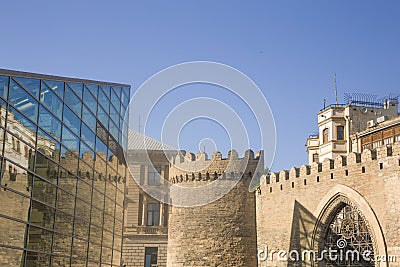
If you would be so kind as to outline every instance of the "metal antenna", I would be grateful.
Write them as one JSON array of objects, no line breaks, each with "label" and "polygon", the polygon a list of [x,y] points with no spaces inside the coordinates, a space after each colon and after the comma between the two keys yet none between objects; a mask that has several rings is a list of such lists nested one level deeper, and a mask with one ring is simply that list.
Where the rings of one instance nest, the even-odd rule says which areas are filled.
[{"label": "metal antenna", "polygon": [[338,97],[337,86],[336,77],[336,73],[334,73],[334,88],[336,100],[336,105],[340,104],[338,102]]}]

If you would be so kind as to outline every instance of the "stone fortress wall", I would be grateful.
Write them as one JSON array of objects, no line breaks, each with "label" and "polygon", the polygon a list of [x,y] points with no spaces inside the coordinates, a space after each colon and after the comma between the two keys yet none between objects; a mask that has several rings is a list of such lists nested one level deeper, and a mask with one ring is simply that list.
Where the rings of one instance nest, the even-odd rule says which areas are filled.
[{"label": "stone fortress wall", "polygon": [[[254,192],[249,192],[248,188],[253,175],[261,176],[263,169],[263,155],[260,151],[255,158],[251,150],[246,151],[243,158],[238,158],[237,152],[233,150],[228,153],[228,159],[222,159],[222,155],[218,152],[214,153],[210,161],[205,153],[178,155],[175,159],[175,163],[170,166],[170,181],[176,186],[194,188],[210,184],[218,181],[222,187],[230,186],[234,183],[233,189],[219,199],[209,204],[192,207],[185,207],[172,205],[170,209],[169,222],[167,263],[169,267],[188,266],[257,266],[256,246],[255,203]],[[193,195],[192,198],[201,198],[201,195]],[[174,205],[175,199],[170,199]]]},{"label": "stone fortress wall", "polygon": [[[383,146],[373,150],[364,150],[362,154],[350,153],[347,157],[339,156],[333,160],[327,159],[320,163],[312,163],[311,166],[304,165],[299,168],[293,168],[289,171],[285,170],[262,177],[260,186],[256,195],[257,239],[258,248],[263,251],[282,250],[289,252],[294,249],[300,252],[307,250],[318,250],[318,242],[324,238],[326,225],[329,225],[329,215],[344,202],[355,206],[363,215],[373,240],[375,255],[384,256],[397,255],[397,262],[377,262],[377,266],[400,266],[400,204],[399,200],[400,177],[400,143],[398,142],[390,146]],[[271,260],[269,253],[266,260],[259,261],[259,266],[318,266],[314,261],[296,262],[279,261],[276,253]]]}]

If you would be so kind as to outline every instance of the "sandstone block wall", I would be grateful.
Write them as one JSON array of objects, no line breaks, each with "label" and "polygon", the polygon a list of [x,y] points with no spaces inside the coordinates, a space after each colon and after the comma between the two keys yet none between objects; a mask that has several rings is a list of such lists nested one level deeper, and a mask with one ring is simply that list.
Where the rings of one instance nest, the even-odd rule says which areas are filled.
[{"label": "sandstone block wall", "polygon": [[[214,154],[212,160],[207,160],[207,156],[202,153],[198,154],[196,160],[193,155],[186,155],[186,162],[181,158],[177,158],[170,171],[170,180],[178,186],[193,188],[207,185],[216,181],[220,182],[221,189],[225,186],[231,186],[233,182],[237,183],[230,192],[219,199],[206,205],[191,207],[172,206],[170,210],[169,219],[167,266],[171,267],[194,266],[257,266],[256,249],[255,212],[255,200],[254,193],[248,190],[252,176],[263,169],[262,153],[255,159],[252,151],[248,151],[243,159],[238,159],[236,151],[231,151],[228,159],[222,159],[220,153]],[[201,198],[207,196],[193,195],[192,198]],[[174,197],[171,201],[174,205]]]},{"label": "sandstone block wall", "polygon": [[[397,262],[379,262],[376,266],[400,266],[400,203],[399,199],[400,177],[400,143],[396,143],[392,146],[381,147],[374,151],[366,150],[361,154],[352,153],[346,157],[339,156],[334,160],[327,159],[322,163],[314,163],[310,166],[303,166],[299,168],[293,168],[289,171],[282,171],[262,178],[260,189],[256,196],[257,206],[257,241],[259,249],[265,249],[266,244],[269,250],[282,250],[289,251],[295,249],[301,252],[308,249],[315,249],[316,238],[321,238],[325,233],[319,233],[318,224],[323,218],[323,213],[329,206],[330,200],[339,195],[344,197],[354,204],[365,217],[373,236],[375,255],[397,255]],[[308,261],[294,263],[278,261],[276,255],[273,260],[260,261],[258,266],[318,266]]]}]

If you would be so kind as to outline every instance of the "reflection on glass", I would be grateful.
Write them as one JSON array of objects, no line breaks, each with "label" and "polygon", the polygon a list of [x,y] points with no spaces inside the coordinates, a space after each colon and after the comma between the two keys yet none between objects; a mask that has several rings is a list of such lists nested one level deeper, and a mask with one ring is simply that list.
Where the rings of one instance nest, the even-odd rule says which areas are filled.
[{"label": "reflection on glass", "polygon": [[65,90],[65,94],[66,96],[64,100],[67,105],[79,116],[81,116],[82,106],[82,102],[75,94],[69,86],[67,86]]},{"label": "reflection on glass", "polygon": [[97,95],[99,90],[99,86],[94,84],[85,84],[85,87],[88,88],[88,89],[97,100]]},{"label": "reflection on glass", "polygon": [[62,143],[70,150],[77,153],[79,150],[79,140],[77,136],[70,131],[67,127],[63,126],[62,135]]},{"label": "reflection on glass", "polygon": [[86,86],[84,89],[84,99],[83,99],[85,104],[88,108],[93,114],[97,114],[97,102],[96,100],[87,88]]},{"label": "reflection on glass", "polygon": [[37,101],[30,95],[20,86],[14,81],[12,79],[10,86],[10,91],[9,95],[10,99],[9,100],[12,105],[18,110],[23,113],[28,117],[34,122],[37,122],[38,105]]},{"label": "reflection on glass", "polygon": [[[67,84],[72,90],[73,91],[77,94],[79,98],[82,98],[83,92],[83,84],[81,83],[71,82]],[[69,95],[67,94],[66,94],[67,96]]]},{"label": "reflection on glass", "polygon": [[85,124],[94,132],[96,132],[96,118],[89,110],[85,105],[83,108],[82,119]]},{"label": "reflection on glass", "polygon": [[[30,93],[37,99],[39,98],[40,84],[40,80],[31,78],[19,77],[14,78],[14,80],[18,82],[20,84]],[[11,82],[14,83],[14,82],[15,81]],[[10,90],[11,92],[11,87]]]},{"label": "reflection on glass", "polygon": [[62,119],[62,108],[63,104],[61,99],[55,94],[53,90],[50,89],[47,85],[43,83],[41,91],[40,102],[44,104],[58,119]]},{"label": "reflection on glass", "polygon": [[[64,95],[64,82],[58,81],[48,80],[46,80],[42,82],[42,86],[45,84],[45,85],[53,91],[62,99],[63,99]],[[43,92],[43,88],[42,88],[42,92]]]},{"label": "reflection on glass", "polygon": [[0,76],[0,97],[5,98],[3,99],[7,99],[8,91],[8,89],[9,77],[5,76]]},{"label": "reflection on glass", "polygon": [[105,113],[108,114],[109,114],[109,111],[110,103],[108,99],[103,91],[104,90],[99,90],[98,100],[99,105],[101,105],[102,109],[103,107]]},{"label": "reflection on glass", "polygon": [[115,92],[115,88],[113,88],[113,90],[111,92],[111,102],[114,107],[119,110],[119,108],[121,104],[120,100],[120,96]]},{"label": "reflection on glass", "polygon": [[95,144],[95,134],[84,124],[82,124],[81,134],[82,138],[89,147],[93,150],[94,150]]},{"label": "reflection on glass", "polygon": [[39,125],[42,129],[43,129],[48,133],[52,135],[55,139],[60,140],[61,136],[61,122],[55,117],[45,108],[42,106],[40,106]]},{"label": "reflection on glass", "polygon": [[65,106],[64,109],[64,115],[63,122],[78,136],[80,136],[80,125],[81,121],[79,119],[69,108]]},{"label": "reflection on glass", "polygon": [[99,120],[106,129],[108,129],[109,118],[107,114],[101,106],[98,106],[98,118]]},{"label": "reflection on glass", "polygon": [[[119,243],[122,235],[122,224],[123,186],[117,154],[122,149],[117,141],[123,133],[120,128],[121,120],[119,95],[125,96],[118,87],[114,88],[92,84],[86,85],[81,83],[50,80],[47,75],[45,80],[22,77],[17,78],[0,75],[0,201],[3,205],[0,211],[0,266],[51,266],[69,266],[71,261],[74,266],[109,266],[113,259],[113,266],[118,266],[121,248]],[[99,98],[106,102],[100,104],[100,116],[96,117],[98,104],[96,99],[100,90]],[[111,98],[114,105],[111,109],[111,121],[108,115]],[[21,249],[6,249],[4,245],[16,247]],[[111,135],[108,129],[109,119],[111,122]]]}]

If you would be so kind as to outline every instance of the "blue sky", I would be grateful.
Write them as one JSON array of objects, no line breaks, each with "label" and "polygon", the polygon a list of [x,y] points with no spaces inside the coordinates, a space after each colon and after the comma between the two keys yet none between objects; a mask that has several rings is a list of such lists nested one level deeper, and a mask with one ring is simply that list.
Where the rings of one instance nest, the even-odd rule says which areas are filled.
[{"label": "blue sky", "polygon": [[[350,1],[346,0],[326,1],[290,1],[100,1],[8,1],[1,4],[0,51],[0,68],[11,69],[132,84],[133,92],[150,76],[167,67],[183,62],[199,60],[220,62],[232,66],[249,76],[260,88],[268,101],[275,119],[277,136],[275,160],[272,169],[277,171],[306,163],[307,159],[304,144],[307,137],[316,131],[316,113],[322,108],[325,97],[330,103],[334,102],[333,75],[336,71],[340,100],[345,92],[363,92],[381,95],[399,93],[400,67],[400,1]],[[199,131],[207,122],[194,121],[183,130],[181,148],[197,151],[199,139],[204,137],[207,133]],[[212,86],[193,85],[193,90],[183,88],[178,96],[158,107],[165,111],[187,98],[212,94]],[[215,137],[219,151],[226,155],[223,131]],[[147,134],[160,139],[160,133],[154,128],[148,128]],[[236,103],[230,96],[217,93],[217,97]],[[132,127],[138,129],[138,123],[134,113]],[[244,120],[251,118],[243,107]],[[219,129],[212,130],[215,125],[209,124],[210,132],[217,133]],[[260,147],[251,147],[256,150]]]}]

